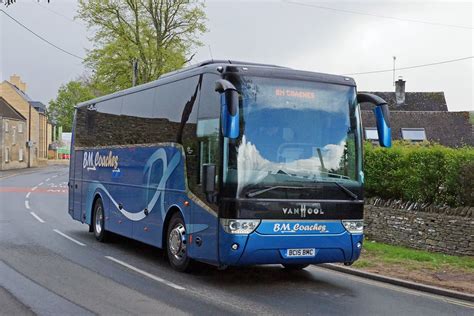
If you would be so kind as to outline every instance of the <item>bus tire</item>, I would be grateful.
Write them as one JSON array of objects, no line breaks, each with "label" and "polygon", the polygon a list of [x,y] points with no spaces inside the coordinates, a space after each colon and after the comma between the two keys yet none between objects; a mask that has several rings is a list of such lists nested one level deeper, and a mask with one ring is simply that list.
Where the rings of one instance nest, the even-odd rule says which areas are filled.
[{"label": "bus tire", "polygon": [[296,271],[297,270],[302,270],[309,266],[309,264],[282,264],[285,269],[288,270]]},{"label": "bus tire", "polygon": [[105,229],[105,217],[103,204],[101,198],[97,198],[94,204],[93,213],[92,224],[93,228],[93,232],[96,239],[101,242],[105,242],[107,241],[108,233]]},{"label": "bus tire", "polygon": [[178,211],[177,213],[173,214],[169,222],[167,229],[166,249],[168,260],[173,269],[182,272],[186,272],[190,271],[191,267],[191,260],[187,254],[187,243],[186,228],[184,220]]}]

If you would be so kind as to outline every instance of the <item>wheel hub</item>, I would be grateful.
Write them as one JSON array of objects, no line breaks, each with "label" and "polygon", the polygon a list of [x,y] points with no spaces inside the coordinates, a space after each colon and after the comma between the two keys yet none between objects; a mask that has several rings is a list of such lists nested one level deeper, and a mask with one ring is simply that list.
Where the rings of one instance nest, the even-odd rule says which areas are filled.
[{"label": "wheel hub", "polygon": [[171,254],[177,259],[181,261],[186,253],[186,236],[185,227],[180,223],[173,228],[173,229],[170,233],[168,241],[169,247]]},{"label": "wheel hub", "polygon": [[95,218],[95,230],[98,235],[100,235],[102,230],[103,214],[102,207],[98,205]]}]

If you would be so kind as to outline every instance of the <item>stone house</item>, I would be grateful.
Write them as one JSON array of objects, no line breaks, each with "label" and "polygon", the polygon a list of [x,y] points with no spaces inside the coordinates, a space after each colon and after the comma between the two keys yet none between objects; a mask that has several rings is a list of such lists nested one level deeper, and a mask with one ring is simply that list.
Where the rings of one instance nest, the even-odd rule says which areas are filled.
[{"label": "stone house", "polygon": [[[395,84],[395,92],[369,92],[379,96],[388,102],[390,110],[390,117],[393,140],[405,140],[413,142],[417,142],[426,140],[436,142],[442,145],[453,147],[459,147],[465,145],[469,145],[474,146],[473,128],[469,118],[469,112],[448,112],[446,100],[443,92],[405,92],[405,80],[399,79]],[[372,111],[373,105],[362,103],[361,110],[364,138],[375,143],[378,139],[375,119]]]},{"label": "stone house", "polygon": [[38,134],[39,132],[39,140],[38,153],[40,158],[44,159],[48,159],[48,149],[52,142],[53,138],[53,131],[52,124],[48,121],[46,113],[46,106],[42,102],[36,101],[31,101],[30,104],[39,114],[39,123],[38,125],[39,129]]},{"label": "stone house", "polygon": [[17,111],[4,99],[0,96],[0,170],[14,169],[19,168],[27,168],[27,162],[25,158],[27,137],[26,136],[27,132],[26,127],[26,118]]},{"label": "stone house", "polygon": [[48,147],[51,143],[53,138],[52,134],[47,133],[52,130],[51,123],[47,121],[46,111],[46,107],[43,103],[32,100],[26,93],[27,86],[18,75],[13,75],[9,79],[0,83],[0,96],[12,107],[26,119],[26,145],[25,159],[28,166],[33,167],[41,164],[45,164],[48,157]]}]

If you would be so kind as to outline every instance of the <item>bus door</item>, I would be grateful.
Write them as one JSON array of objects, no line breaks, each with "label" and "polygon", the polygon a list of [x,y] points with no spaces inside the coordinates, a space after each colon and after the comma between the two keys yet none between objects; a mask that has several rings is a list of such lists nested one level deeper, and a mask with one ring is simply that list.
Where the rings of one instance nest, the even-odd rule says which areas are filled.
[{"label": "bus door", "polygon": [[[73,161],[70,162],[71,166],[71,173],[69,197],[70,201],[70,205],[74,206],[73,207],[73,213],[72,215],[74,219],[82,221],[85,219],[82,216],[82,188],[83,164],[82,166],[83,158],[83,151],[75,151],[73,155]],[[71,203],[72,198],[72,205]]]},{"label": "bus door", "polygon": [[[215,82],[221,77],[213,74],[204,74],[202,82],[202,86],[199,101],[199,108],[197,120],[196,137],[189,137],[185,139],[183,143],[187,157],[188,165],[187,171],[189,188],[200,201],[194,204],[192,211],[191,218],[192,237],[193,243],[190,249],[192,257],[204,261],[211,263],[217,262],[218,258],[218,205],[215,199],[209,199],[203,191],[202,180],[202,175],[203,165],[208,164],[215,164],[218,173],[220,161],[219,139],[220,113],[220,97],[219,93],[215,92]],[[193,155],[187,148],[192,148]],[[197,165],[192,166],[193,162]]]}]

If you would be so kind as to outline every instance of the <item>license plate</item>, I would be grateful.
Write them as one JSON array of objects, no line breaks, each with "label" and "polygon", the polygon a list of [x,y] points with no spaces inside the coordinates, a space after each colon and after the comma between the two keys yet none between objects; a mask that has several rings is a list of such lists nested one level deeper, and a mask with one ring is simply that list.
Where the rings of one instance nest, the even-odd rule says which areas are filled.
[{"label": "license plate", "polygon": [[287,249],[286,257],[314,257],[315,255],[315,248],[306,248],[302,249]]}]

